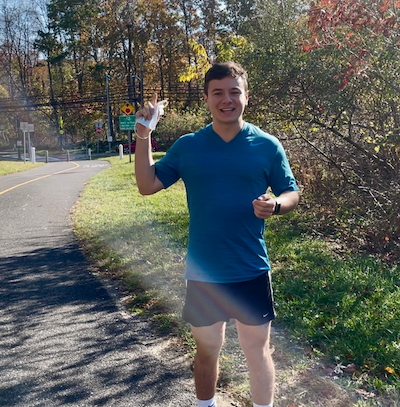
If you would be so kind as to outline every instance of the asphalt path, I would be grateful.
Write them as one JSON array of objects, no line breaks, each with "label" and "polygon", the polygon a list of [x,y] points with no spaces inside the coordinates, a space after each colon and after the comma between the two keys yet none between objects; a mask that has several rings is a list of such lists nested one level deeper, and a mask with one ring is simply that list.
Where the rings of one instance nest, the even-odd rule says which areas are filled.
[{"label": "asphalt path", "polygon": [[161,406],[194,406],[194,390],[188,362],[174,346],[170,338],[156,336],[148,323],[143,317],[127,314],[121,307],[117,295],[112,295],[113,286],[108,287],[93,273],[74,236],[69,213],[89,178],[108,167],[109,163],[100,161],[52,162],[31,171],[0,177],[0,406],[10,407],[55,406]]}]

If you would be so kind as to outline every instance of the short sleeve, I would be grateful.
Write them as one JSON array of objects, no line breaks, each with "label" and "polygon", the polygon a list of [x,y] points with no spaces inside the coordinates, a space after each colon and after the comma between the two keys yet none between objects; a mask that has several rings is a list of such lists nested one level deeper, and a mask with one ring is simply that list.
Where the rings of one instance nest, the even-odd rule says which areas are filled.
[{"label": "short sleeve", "polygon": [[297,191],[298,187],[282,144],[278,142],[276,154],[275,158],[272,164],[270,175],[270,184],[273,194],[277,196],[286,191]]},{"label": "short sleeve", "polygon": [[165,188],[167,188],[179,180],[181,176],[180,175],[179,166],[180,168],[179,138],[168,151],[162,159],[155,163],[155,169],[157,178],[159,179]]}]

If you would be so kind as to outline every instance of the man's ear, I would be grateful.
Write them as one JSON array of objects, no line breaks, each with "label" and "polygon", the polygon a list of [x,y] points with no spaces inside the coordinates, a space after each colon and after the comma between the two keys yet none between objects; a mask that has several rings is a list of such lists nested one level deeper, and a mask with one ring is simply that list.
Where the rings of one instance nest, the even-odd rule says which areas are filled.
[{"label": "man's ear", "polygon": [[203,97],[204,101],[208,107],[207,101],[208,103],[208,98],[207,94],[203,93]]},{"label": "man's ear", "polygon": [[246,107],[248,105],[249,99],[249,93],[247,90],[246,95]]}]

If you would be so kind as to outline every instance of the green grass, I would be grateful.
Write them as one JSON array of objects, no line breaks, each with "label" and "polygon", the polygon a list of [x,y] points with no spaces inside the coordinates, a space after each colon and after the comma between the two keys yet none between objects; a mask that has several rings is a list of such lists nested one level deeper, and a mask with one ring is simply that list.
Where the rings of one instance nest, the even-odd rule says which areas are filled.
[{"label": "green grass", "polygon": [[[274,217],[267,221],[265,237],[273,265],[273,282],[278,315],[276,323],[286,326],[294,336],[311,345],[315,353],[343,365],[353,363],[357,365],[354,381],[375,390],[380,391],[390,387],[400,389],[400,271],[398,265],[388,266],[376,261],[371,257],[346,254],[340,256],[334,252],[331,243],[313,238],[309,232],[312,228],[299,211],[280,217]],[[77,236],[82,240],[90,253],[106,272],[115,273],[124,278],[133,290],[139,291],[132,298],[132,309],[141,309],[154,315],[154,320],[161,328],[188,333],[179,324],[184,289],[183,272],[187,241],[188,218],[184,186],[179,182],[167,190],[148,197],[141,197],[136,188],[133,164],[115,157],[108,159],[113,166],[91,179],[75,211],[74,217]]]},{"label": "green grass", "polygon": [[[158,313],[179,315],[182,298],[184,294],[183,263],[185,252],[185,245],[181,245],[181,241],[186,241],[186,231],[188,215],[185,205],[185,191],[182,183],[178,183],[170,189],[149,197],[142,197],[137,190],[133,171],[134,165],[125,157],[122,161],[117,157],[113,157],[108,160],[113,164],[111,168],[94,177],[89,183],[75,211],[75,223],[76,233],[87,248],[94,260],[98,262],[106,272],[121,274],[132,290],[141,291],[141,296],[149,294],[148,308]],[[159,291],[157,301],[152,301],[156,296],[154,289]],[[132,304],[133,308],[138,305]]]},{"label": "green grass", "polygon": [[301,214],[294,214],[291,222],[287,223],[284,218],[275,218],[270,220],[266,233],[267,243],[274,267],[273,277],[278,313],[282,322],[289,326],[294,335],[306,339],[317,353],[321,353],[333,360],[338,360],[343,364],[356,363],[359,373],[365,372],[371,377],[378,378],[384,382],[399,385],[400,347],[400,270],[398,265],[388,266],[376,261],[372,257],[356,255],[343,257],[335,254],[326,242],[312,239],[303,231],[296,236],[295,228],[288,230],[291,224],[296,226],[296,220]]},{"label": "green grass", "polygon": [[21,172],[33,169],[41,166],[45,164],[43,163],[38,163],[32,164],[32,163],[28,161],[24,164],[24,162],[16,161],[0,161],[0,176],[4,175],[13,174],[11,173]]}]

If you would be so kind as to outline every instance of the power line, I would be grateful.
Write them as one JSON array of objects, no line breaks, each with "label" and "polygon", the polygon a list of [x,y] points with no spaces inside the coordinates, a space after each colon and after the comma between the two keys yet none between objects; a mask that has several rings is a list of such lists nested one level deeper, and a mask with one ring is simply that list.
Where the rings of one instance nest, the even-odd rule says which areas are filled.
[{"label": "power line", "polygon": [[[35,109],[61,107],[72,107],[97,104],[106,104],[106,95],[98,92],[90,91],[85,94],[82,98],[75,98],[55,97],[53,101],[43,96],[34,96],[11,98],[0,98],[0,111],[9,111],[26,110],[30,111]],[[180,89],[174,89],[176,90],[164,91],[166,97],[178,103],[190,100],[191,101],[200,101],[200,92],[196,92],[191,94],[186,90]],[[122,90],[118,92],[110,92],[110,103],[115,104],[128,100],[128,97],[126,92]],[[148,91],[146,97],[149,98],[152,96],[152,92]],[[140,97],[134,97],[133,101],[140,102]]]}]

